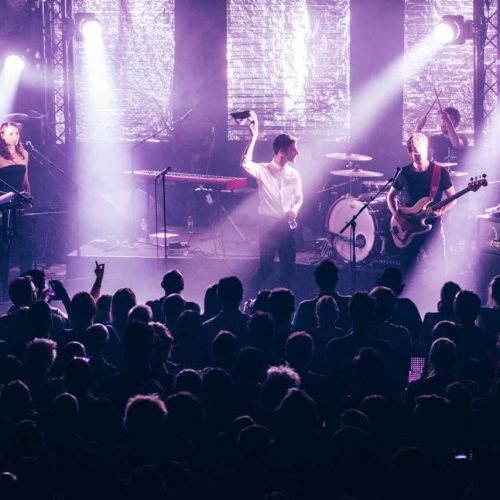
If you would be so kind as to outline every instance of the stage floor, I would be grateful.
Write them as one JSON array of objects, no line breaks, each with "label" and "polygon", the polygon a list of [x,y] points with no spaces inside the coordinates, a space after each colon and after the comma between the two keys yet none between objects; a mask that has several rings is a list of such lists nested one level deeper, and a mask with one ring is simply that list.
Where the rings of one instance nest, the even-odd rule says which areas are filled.
[{"label": "stage floor", "polygon": [[[89,241],[67,254],[64,262],[45,264],[39,261],[39,267],[44,269],[48,279],[58,279],[63,282],[71,296],[80,291],[89,291],[94,280],[95,261],[104,262],[106,267],[102,293],[113,293],[120,287],[131,287],[137,295],[138,304],[161,296],[163,292],[160,285],[162,277],[166,270],[177,268],[183,273],[185,280],[185,297],[203,304],[204,291],[209,285],[218,281],[222,277],[234,274],[241,278],[246,289],[258,264],[258,250],[256,237],[244,242],[233,229],[225,230],[223,242],[219,234],[214,236],[207,228],[198,228],[190,239],[186,229],[181,227],[170,227],[170,233],[175,235],[168,238],[170,247],[165,261],[163,245],[158,247],[145,241],[123,242],[100,240]],[[351,263],[342,261],[337,255],[331,255],[331,248],[315,241],[314,235],[304,230],[304,241],[300,241],[297,256],[295,296],[297,301],[313,296],[316,292],[314,277],[315,266],[326,256],[332,257],[339,267],[339,282],[337,287],[340,293],[348,294],[352,293]],[[477,291],[485,304],[487,284],[492,275],[500,274],[500,256],[483,253],[468,256],[469,264],[462,267],[459,273],[450,277],[464,288]],[[437,277],[422,270],[417,277],[417,291],[407,283],[404,293],[416,298],[417,304],[422,311],[434,310],[439,299],[439,288],[445,277]],[[356,279],[357,289],[369,291],[374,287],[384,268],[393,263],[372,259],[367,259],[358,264]],[[276,271],[263,286],[270,289],[278,284]],[[0,303],[0,314],[8,309],[10,302]],[[19,269],[14,266],[11,270],[11,279],[18,275]],[[475,261],[481,264],[479,268],[470,264]]]},{"label": "stage floor", "polygon": [[[258,248],[256,239],[243,240],[237,233],[214,234],[208,229],[201,229],[190,235],[184,227],[169,227],[168,250],[166,257],[162,237],[159,238],[159,246],[155,244],[156,238],[152,234],[148,242],[143,239],[118,243],[101,240],[94,240],[69,253],[66,259],[67,280],[72,289],[78,282],[87,288],[92,280],[95,261],[106,263],[105,290],[113,290],[119,287],[131,286],[141,302],[161,295],[160,283],[165,270],[176,268],[183,273],[185,280],[185,296],[202,304],[204,292],[208,286],[225,276],[238,275],[246,287],[258,264]],[[297,252],[297,279],[300,284],[297,288],[300,292],[300,296],[308,296],[314,292],[313,279],[314,266],[323,258],[320,251],[312,250]],[[275,276],[271,276],[266,286],[276,287]]]},{"label": "stage floor", "polygon": [[[222,277],[234,274],[241,278],[247,290],[251,277],[255,273],[258,263],[258,243],[256,237],[245,241],[234,231],[225,229],[222,239],[221,234],[214,234],[207,228],[201,228],[190,236],[184,227],[169,227],[169,249],[165,260],[163,238],[157,248],[154,235],[146,242],[143,238],[137,241],[111,242],[103,240],[94,240],[83,245],[77,250],[72,251],[66,258],[67,278],[68,285],[73,293],[81,289],[85,290],[91,286],[95,261],[107,263],[103,291],[113,291],[120,287],[132,287],[136,293],[140,303],[161,295],[160,281],[166,269],[178,269],[183,273],[185,280],[185,296],[202,304],[204,293],[207,287]],[[314,280],[314,268],[328,253],[324,247],[324,243],[318,242],[307,233],[308,239],[298,242],[295,294],[298,300],[311,297],[316,291]],[[370,290],[385,266],[392,262],[380,263],[365,262],[360,264],[357,274],[358,289]],[[338,288],[341,293],[351,293],[350,264],[334,257],[341,271]],[[274,273],[264,285],[264,289],[277,286],[277,264]]]}]

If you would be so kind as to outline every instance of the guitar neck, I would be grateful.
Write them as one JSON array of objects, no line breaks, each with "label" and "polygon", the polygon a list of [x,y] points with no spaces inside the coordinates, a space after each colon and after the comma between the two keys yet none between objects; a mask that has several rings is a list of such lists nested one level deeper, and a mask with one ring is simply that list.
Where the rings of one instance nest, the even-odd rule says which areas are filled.
[{"label": "guitar neck", "polygon": [[443,207],[457,199],[473,189],[471,186],[469,186],[439,202],[438,202],[431,204],[432,211],[433,210],[438,210]]}]

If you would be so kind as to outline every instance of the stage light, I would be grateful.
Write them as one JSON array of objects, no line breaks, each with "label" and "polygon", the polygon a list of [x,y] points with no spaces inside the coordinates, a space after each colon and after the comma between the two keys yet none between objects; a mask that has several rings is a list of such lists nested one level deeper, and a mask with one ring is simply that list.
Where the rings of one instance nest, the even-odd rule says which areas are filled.
[{"label": "stage light", "polygon": [[463,16],[459,15],[443,15],[441,22],[434,28],[434,34],[437,41],[443,44],[458,45],[464,44],[466,40],[472,38],[472,21],[465,21]]},{"label": "stage light", "polygon": [[79,13],[75,15],[75,38],[80,41],[84,40],[89,41],[99,40],[102,38],[102,34],[103,30],[102,25],[97,18],[96,14],[92,13]]},{"label": "stage light", "polygon": [[435,27],[434,32],[436,38],[440,43],[447,44],[453,41],[455,37],[455,33],[452,27],[447,23],[442,22]]},{"label": "stage light", "polygon": [[25,66],[25,63],[24,58],[18,55],[13,54],[8,56],[7,56],[5,60],[5,68],[9,71],[13,73],[20,73],[24,70]]}]

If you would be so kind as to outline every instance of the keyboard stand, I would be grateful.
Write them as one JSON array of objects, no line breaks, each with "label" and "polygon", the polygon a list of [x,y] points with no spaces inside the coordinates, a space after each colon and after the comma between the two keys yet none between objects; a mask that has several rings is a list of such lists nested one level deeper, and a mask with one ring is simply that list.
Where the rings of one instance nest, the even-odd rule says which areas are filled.
[{"label": "keyboard stand", "polygon": [[200,186],[196,190],[205,194],[205,198],[208,205],[214,205],[216,212],[216,222],[210,222],[212,229],[212,238],[214,245],[214,253],[217,254],[217,243],[219,243],[222,251],[222,256],[226,258],[226,248],[224,234],[222,230],[222,222],[224,218],[229,222],[243,243],[249,244],[249,240],[245,236],[233,218],[224,205],[221,200],[221,195],[224,191],[211,189]]}]

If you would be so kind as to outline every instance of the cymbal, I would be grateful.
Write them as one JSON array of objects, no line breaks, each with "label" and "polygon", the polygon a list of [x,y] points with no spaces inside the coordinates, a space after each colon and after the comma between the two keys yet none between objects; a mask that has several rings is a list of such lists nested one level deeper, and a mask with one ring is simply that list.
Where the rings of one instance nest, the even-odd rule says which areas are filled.
[{"label": "cymbal", "polygon": [[450,170],[448,170],[450,176],[453,177],[460,177],[468,175],[468,173],[466,172]]},{"label": "cymbal", "polygon": [[324,156],[331,159],[333,159],[345,161],[368,161],[372,160],[372,157],[364,155],[352,153],[328,153]]},{"label": "cymbal", "polygon": [[434,162],[437,164],[442,167],[446,167],[444,168],[456,166],[459,164],[455,162]]},{"label": "cymbal", "polygon": [[333,175],[348,177],[356,177],[363,178],[376,177],[380,177],[384,174],[381,172],[372,171],[359,169],[353,168],[355,169],[348,169],[336,170],[329,172]]},{"label": "cymbal", "polygon": [[386,181],[384,180],[370,180],[368,181],[363,181],[362,184],[367,187],[370,188],[379,188],[386,184]]}]

